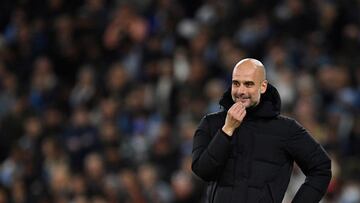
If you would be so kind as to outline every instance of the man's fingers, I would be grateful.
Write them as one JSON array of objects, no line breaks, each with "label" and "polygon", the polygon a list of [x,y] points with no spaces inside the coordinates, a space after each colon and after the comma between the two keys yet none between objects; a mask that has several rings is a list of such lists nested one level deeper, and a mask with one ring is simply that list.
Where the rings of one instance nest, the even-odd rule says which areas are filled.
[{"label": "man's fingers", "polygon": [[235,117],[233,118],[239,121],[242,121],[246,114],[246,110],[245,109],[241,111],[236,113],[236,115],[235,113],[233,117]]},{"label": "man's fingers", "polygon": [[246,114],[246,110],[244,109],[240,116],[241,122],[243,120]]},{"label": "man's fingers", "polygon": [[233,105],[237,107],[236,108],[244,109],[242,108],[246,107],[240,102],[237,102]]},{"label": "man's fingers", "polygon": [[236,103],[230,108],[233,109],[233,112],[238,113],[239,113],[244,109],[245,109],[244,105],[242,103],[238,102]]},{"label": "man's fingers", "polygon": [[240,102],[237,102],[233,104],[231,108],[235,109],[242,108],[245,106]]},{"label": "man's fingers", "polygon": [[239,109],[233,109],[227,113],[229,114],[229,115],[234,118],[238,119],[241,114],[242,114],[243,110]]},{"label": "man's fingers", "polygon": [[237,101],[228,111],[228,115],[230,120],[233,120],[233,122],[242,122],[242,121],[246,114],[246,110],[244,105],[242,103],[238,102]]},{"label": "man's fingers", "polygon": [[241,107],[242,106],[237,103],[235,103],[229,110],[229,112],[233,115],[237,114],[241,108]]},{"label": "man's fingers", "polygon": [[243,111],[245,111],[245,107],[242,106],[236,110],[236,114],[242,114]]},{"label": "man's fingers", "polygon": [[235,109],[237,108],[231,109],[230,108],[228,113],[231,118],[241,122],[245,116],[246,115],[246,111],[244,107],[243,109],[242,107],[237,109]]},{"label": "man's fingers", "polygon": [[237,111],[234,113],[238,114],[242,114],[243,111],[245,111],[245,107],[242,103],[238,102],[235,110]]}]

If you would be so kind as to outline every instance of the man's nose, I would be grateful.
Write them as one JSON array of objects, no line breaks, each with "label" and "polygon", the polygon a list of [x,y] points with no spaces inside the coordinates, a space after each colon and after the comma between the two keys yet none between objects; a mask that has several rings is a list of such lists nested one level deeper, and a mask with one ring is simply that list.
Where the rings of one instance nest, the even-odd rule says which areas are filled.
[{"label": "man's nose", "polygon": [[244,85],[240,85],[237,90],[238,94],[245,94],[246,89],[245,89]]}]

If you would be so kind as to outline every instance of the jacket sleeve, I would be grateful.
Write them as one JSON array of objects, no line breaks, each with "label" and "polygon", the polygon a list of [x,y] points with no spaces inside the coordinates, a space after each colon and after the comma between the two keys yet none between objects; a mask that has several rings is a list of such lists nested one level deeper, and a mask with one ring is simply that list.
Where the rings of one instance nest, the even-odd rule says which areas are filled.
[{"label": "jacket sleeve", "polygon": [[324,150],[298,122],[294,121],[291,125],[291,138],[287,143],[287,147],[288,151],[292,157],[304,173],[306,177],[305,182],[301,186],[297,192],[292,202],[295,203],[301,203],[305,202],[310,203],[318,203],[326,192],[329,183],[331,178],[331,161],[330,159]]},{"label": "jacket sleeve", "polygon": [[212,136],[209,127],[209,122],[207,117],[205,116],[201,121],[198,128],[195,132],[193,140],[192,161],[192,169],[195,174],[205,181],[215,181],[219,173],[222,169],[229,155],[231,146],[230,143],[230,138],[220,129]]}]

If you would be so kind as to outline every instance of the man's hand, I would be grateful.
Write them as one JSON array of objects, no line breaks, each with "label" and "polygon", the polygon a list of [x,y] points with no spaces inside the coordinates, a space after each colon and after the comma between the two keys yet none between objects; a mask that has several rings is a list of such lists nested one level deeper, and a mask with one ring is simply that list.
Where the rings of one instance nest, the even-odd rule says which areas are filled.
[{"label": "man's hand", "polygon": [[244,105],[240,102],[237,102],[228,110],[224,126],[222,127],[223,133],[224,131],[227,135],[232,136],[233,133],[237,127],[239,127],[243,120],[246,114],[246,110]]}]

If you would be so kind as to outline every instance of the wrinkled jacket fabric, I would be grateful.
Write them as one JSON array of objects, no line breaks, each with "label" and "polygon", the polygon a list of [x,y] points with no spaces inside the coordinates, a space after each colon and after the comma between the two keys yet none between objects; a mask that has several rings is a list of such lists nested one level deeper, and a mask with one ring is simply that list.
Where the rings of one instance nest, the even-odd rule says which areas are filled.
[{"label": "wrinkled jacket fabric", "polygon": [[230,88],[225,92],[220,102],[225,110],[207,115],[202,119],[194,135],[192,158],[192,171],[203,180],[208,182],[206,202],[211,203],[281,203],[287,188],[295,161],[307,177],[293,199],[293,203],[306,203],[319,202],[325,193],[331,177],[331,161],[323,149],[299,123],[290,118],[280,115],[280,108],[281,104],[279,95],[276,89],[269,84],[266,92],[262,94],[259,105],[252,109],[247,109],[247,113],[242,123],[234,132],[232,137],[227,136],[221,129],[225,122],[227,110],[233,105]]}]

